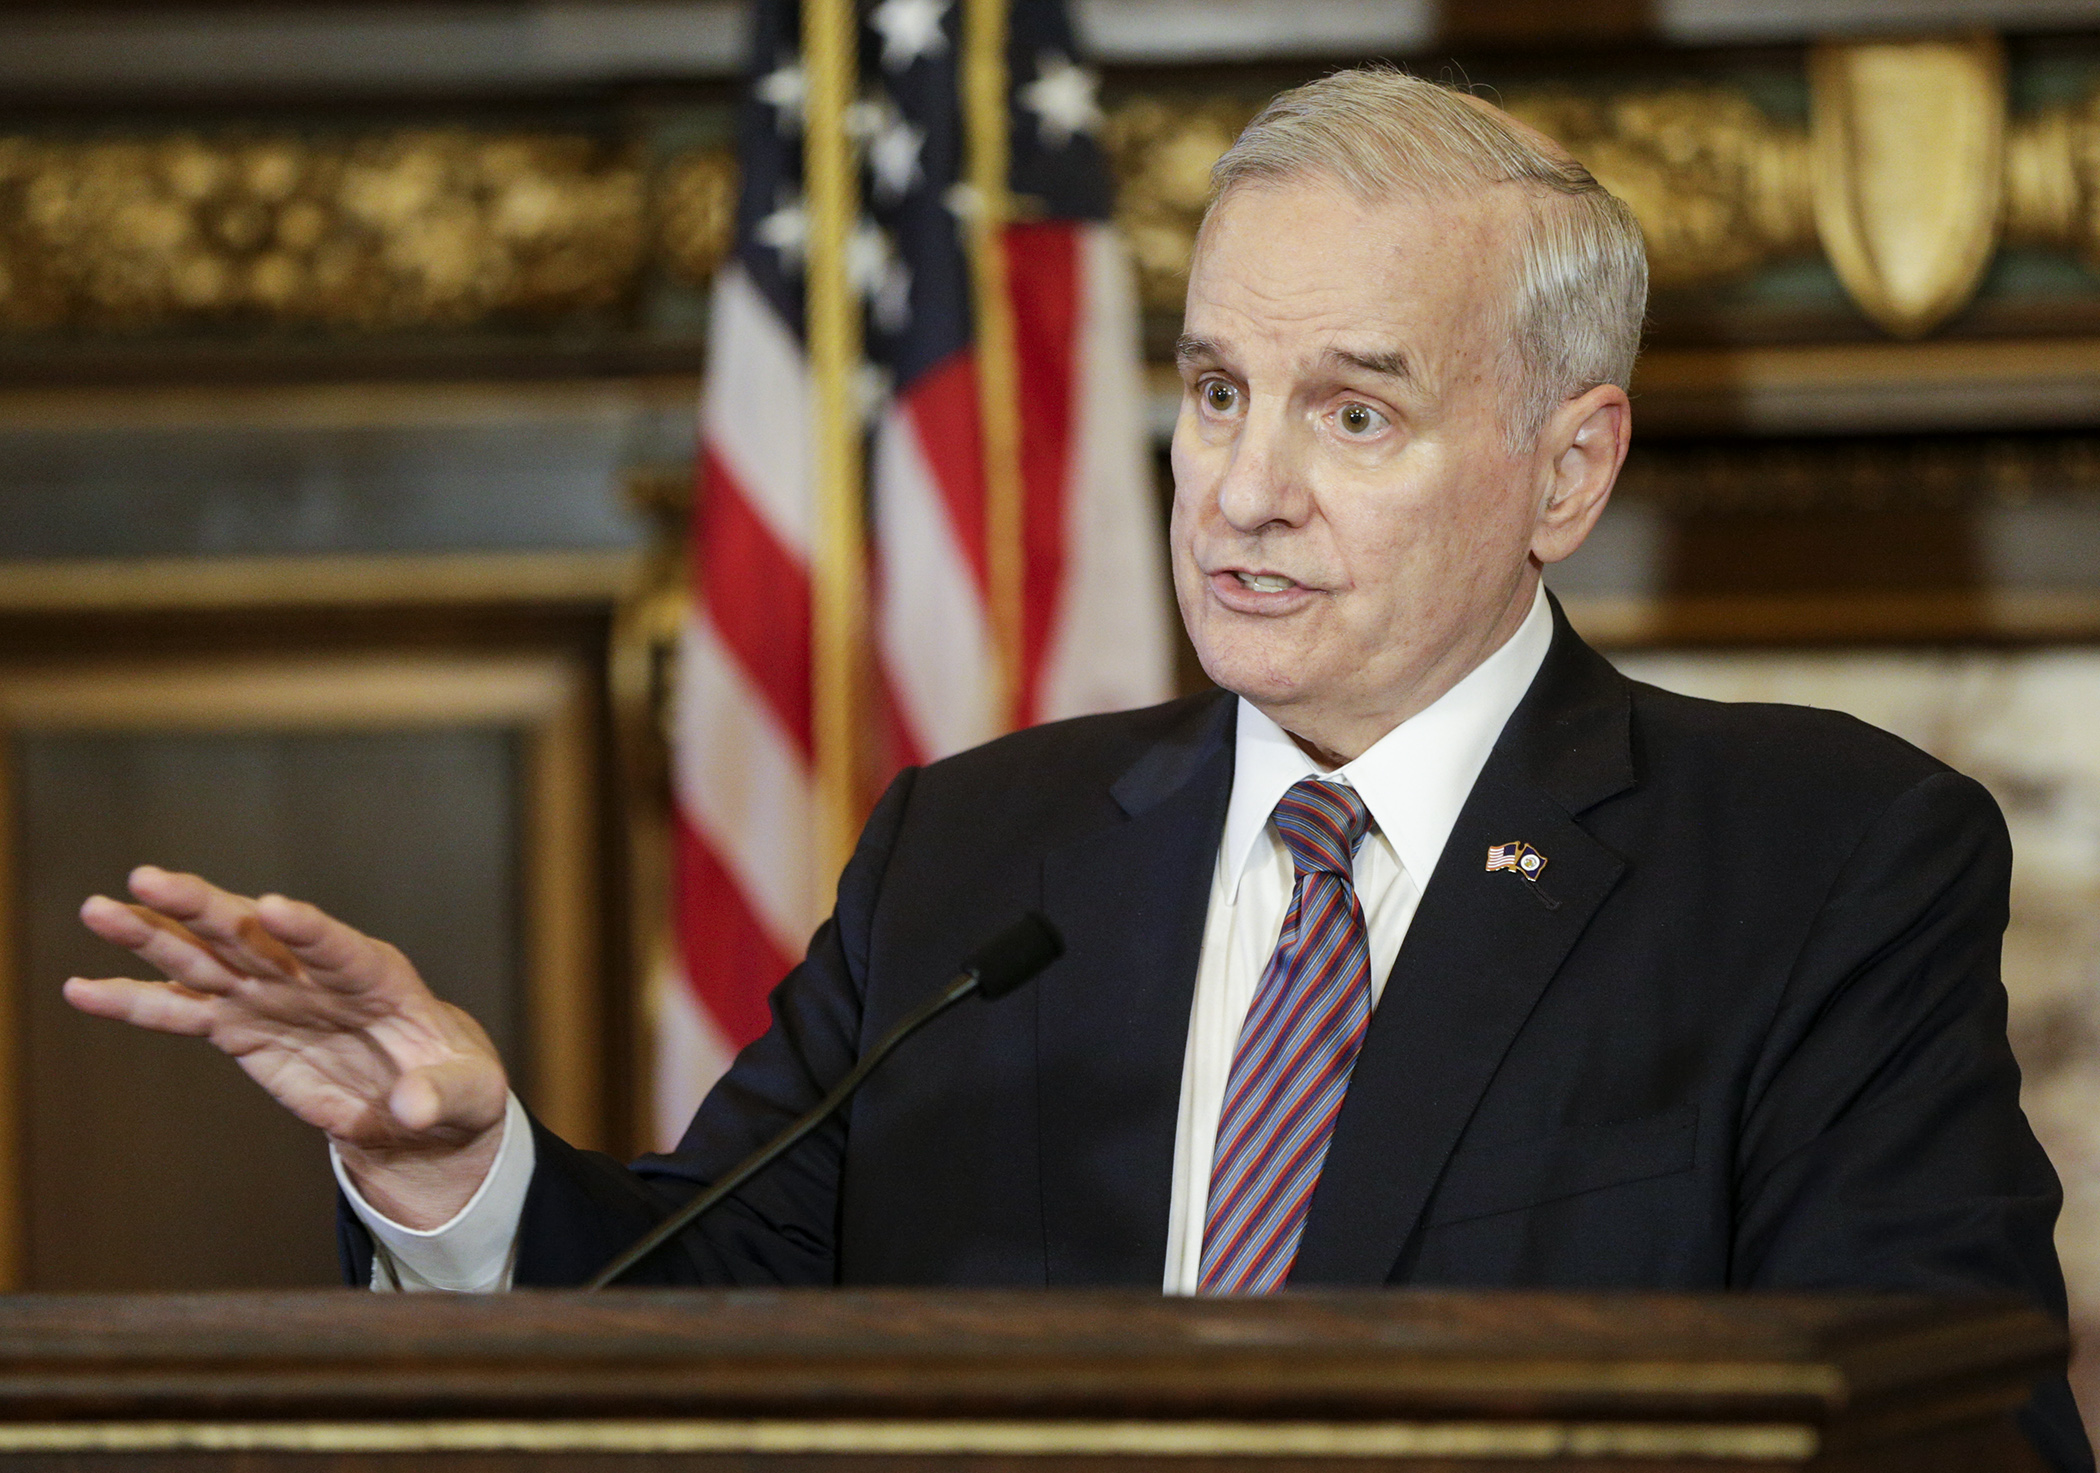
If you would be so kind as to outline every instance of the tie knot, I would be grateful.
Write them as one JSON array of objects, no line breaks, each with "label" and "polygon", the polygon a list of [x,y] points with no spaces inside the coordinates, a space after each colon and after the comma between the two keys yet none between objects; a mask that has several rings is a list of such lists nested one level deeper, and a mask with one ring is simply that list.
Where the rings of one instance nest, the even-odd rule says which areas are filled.
[{"label": "tie knot", "polygon": [[1353,851],[1370,826],[1369,812],[1352,786],[1308,777],[1294,785],[1279,803],[1272,816],[1299,875],[1323,871],[1351,877]]}]

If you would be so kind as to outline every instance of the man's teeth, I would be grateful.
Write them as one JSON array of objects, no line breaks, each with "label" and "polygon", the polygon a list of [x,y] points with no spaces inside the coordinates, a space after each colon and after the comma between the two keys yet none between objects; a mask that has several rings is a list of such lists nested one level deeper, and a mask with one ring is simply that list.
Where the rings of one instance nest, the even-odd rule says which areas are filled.
[{"label": "man's teeth", "polygon": [[1257,591],[1276,592],[1285,591],[1295,586],[1294,580],[1282,575],[1272,574],[1254,574],[1241,572],[1235,574],[1244,585]]}]

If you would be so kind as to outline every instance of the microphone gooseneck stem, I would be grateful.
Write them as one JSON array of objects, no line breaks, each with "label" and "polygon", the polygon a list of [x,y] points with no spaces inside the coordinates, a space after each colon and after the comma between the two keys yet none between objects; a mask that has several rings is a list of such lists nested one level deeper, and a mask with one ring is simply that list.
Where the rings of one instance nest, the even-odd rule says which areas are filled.
[{"label": "microphone gooseneck stem", "polygon": [[584,1287],[594,1291],[611,1285],[804,1138],[840,1108],[878,1064],[904,1040],[934,1018],[979,989],[981,972],[973,968],[960,972],[940,990],[886,1033],[815,1107],[648,1234],[592,1278]]}]

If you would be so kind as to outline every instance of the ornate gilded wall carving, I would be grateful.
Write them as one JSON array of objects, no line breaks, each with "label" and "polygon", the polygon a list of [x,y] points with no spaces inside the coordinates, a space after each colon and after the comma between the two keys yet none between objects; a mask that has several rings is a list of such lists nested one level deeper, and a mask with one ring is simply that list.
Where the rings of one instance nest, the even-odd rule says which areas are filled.
[{"label": "ornate gilded wall carving", "polygon": [[1816,228],[1809,205],[1807,136],[1773,121],[1744,94],[1724,87],[1685,87],[1600,98],[1547,92],[1508,98],[1511,113],[1567,145],[1609,189],[1632,206],[1646,234],[1653,282],[1659,287],[1701,285],[1739,277],[1779,259],[1815,250]]},{"label": "ornate gilded wall carving", "polygon": [[2009,243],[2061,248],[2077,252],[2090,267],[2100,272],[2100,90],[2076,103],[2044,109],[2016,123],[2009,137],[2006,160],[2005,236]]},{"label": "ornate gilded wall carving", "polygon": [[1188,257],[1209,193],[1209,170],[1257,110],[1253,103],[1238,97],[1187,98],[1139,97],[1110,112],[1103,138],[1117,176],[1117,220],[1130,244],[1145,305],[1152,310],[1179,312],[1185,290]]},{"label": "ornate gilded wall carving", "polygon": [[650,175],[624,152],[580,136],[402,130],[337,141],[281,137],[218,139],[186,134],[154,139],[77,142],[0,138],[0,330],[141,330],[228,320],[357,329],[450,326],[512,316],[544,320],[618,304],[651,265],[702,281],[725,248],[734,170],[720,152],[690,152]]},{"label": "ornate gilded wall carving", "polygon": [[733,155],[726,149],[695,149],[677,155],[658,174],[652,194],[654,225],[651,235],[665,267],[677,278],[689,284],[705,283],[727,253],[733,240],[738,172]]},{"label": "ornate gilded wall carving", "polygon": [[[1790,257],[1825,252],[1860,308],[1894,336],[1927,332],[1967,303],[1999,242],[2072,250],[2100,271],[2100,90],[2076,104],[2007,119],[2002,56],[1988,38],[1968,41],[1831,45],[1812,58],[1813,121],[1809,127],[1774,119],[1738,87],[1705,85],[1599,94],[1553,89],[1508,93],[1502,100],[1512,113],[1562,141],[1636,211],[1646,233],[1654,282],[1662,288],[1710,285],[1746,276]],[[1207,193],[1207,169],[1253,111],[1245,99],[1140,99],[1112,115],[1108,137],[1122,180],[1120,215],[1134,243],[1148,305],[1164,312],[1179,306],[1187,256]]]},{"label": "ornate gilded wall carving", "polygon": [[[653,278],[703,284],[729,245],[735,194],[734,160],[719,146],[650,159],[646,149],[575,134],[393,130],[349,137],[179,135],[94,141],[0,136],[0,334],[190,331],[225,324],[354,330],[443,328],[496,322],[547,323],[629,305]],[[1925,332],[1966,303],[1998,243],[2070,252],[2100,272],[2100,88],[2078,102],[2006,118],[2002,60],[1989,40],[1822,47],[1810,61],[1811,123],[1775,119],[1740,88],[1719,84],[1602,92],[1546,88],[1507,94],[1512,112],[1567,143],[1642,219],[1658,287],[1708,287],[1822,250],[1863,310],[1897,336]],[[1179,309],[1189,248],[1208,193],[1208,169],[1254,111],[1251,97],[1158,94],[1127,100],[1110,114],[1104,136],[1120,176],[1119,217],[1135,250],[1146,304],[1163,313]],[[1948,132],[1944,145],[1906,147],[1921,129]]]},{"label": "ornate gilded wall carving", "polygon": [[[1511,113],[1568,145],[1643,221],[1657,285],[1695,285],[1737,277],[1783,256],[1815,249],[1815,226],[1808,202],[1806,134],[1774,123],[1742,93],[1722,87],[1687,87],[1602,98],[1557,90],[1504,98]],[[1106,137],[1120,177],[1119,219],[1132,243],[1147,303],[1160,310],[1179,309],[1190,246],[1208,196],[1208,170],[1255,110],[1241,99],[1174,100],[1138,98],[1113,112]]]},{"label": "ornate gilded wall carving", "polygon": [[1819,44],[1811,55],[1810,189],[1819,239],[1845,290],[1868,316],[1896,337],[1918,337],[1954,314],[1972,298],[1996,250],[2001,220],[2007,131],[2006,67],[2003,49],[1994,37],[1980,35],[1949,41]]},{"label": "ornate gilded wall carving", "polygon": [[[1774,122],[1738,89],[1707,86],[1630,92],[1608,98],[1557,90],[1510,94],[1502,100],[1514,115],[1562,141],[1637,212],[1647,235],[1653,275],[1657,286],[1691,286],[1729,280],[1817,246],[1808,182],[1808,140],[1805,131]],[[1254,110],[1237,99],[1206,99],[1187,106],[1147,98],[1129,103],[1111,115],[1108,139],[1120,176],[1119,216],[1132,240],[1147,304],[1162,311],[1179,308],[1188,253],[1208,192],[1208,169]]]}]

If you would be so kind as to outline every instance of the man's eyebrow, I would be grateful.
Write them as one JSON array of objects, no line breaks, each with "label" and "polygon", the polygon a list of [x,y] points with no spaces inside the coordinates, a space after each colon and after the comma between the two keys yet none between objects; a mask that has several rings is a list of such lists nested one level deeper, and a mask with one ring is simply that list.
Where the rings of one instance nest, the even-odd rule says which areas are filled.
[{"label": "man's eyebrow", "polygon": [[1325,356],[1330,360],[1375,375],[1405,382],[1414,382],[1415,375],[1407,355],[1399,350],[1365,353],[1339,349],[1330,349]]},{"label": "man's eyebrow", "polygon": [[1175,347],[1175,359],[1177,363],[1204,362],[1219,362],[1225,356],[1219,345],[1207,339],[1190,335],[1183,335],[1177,339]]}]

